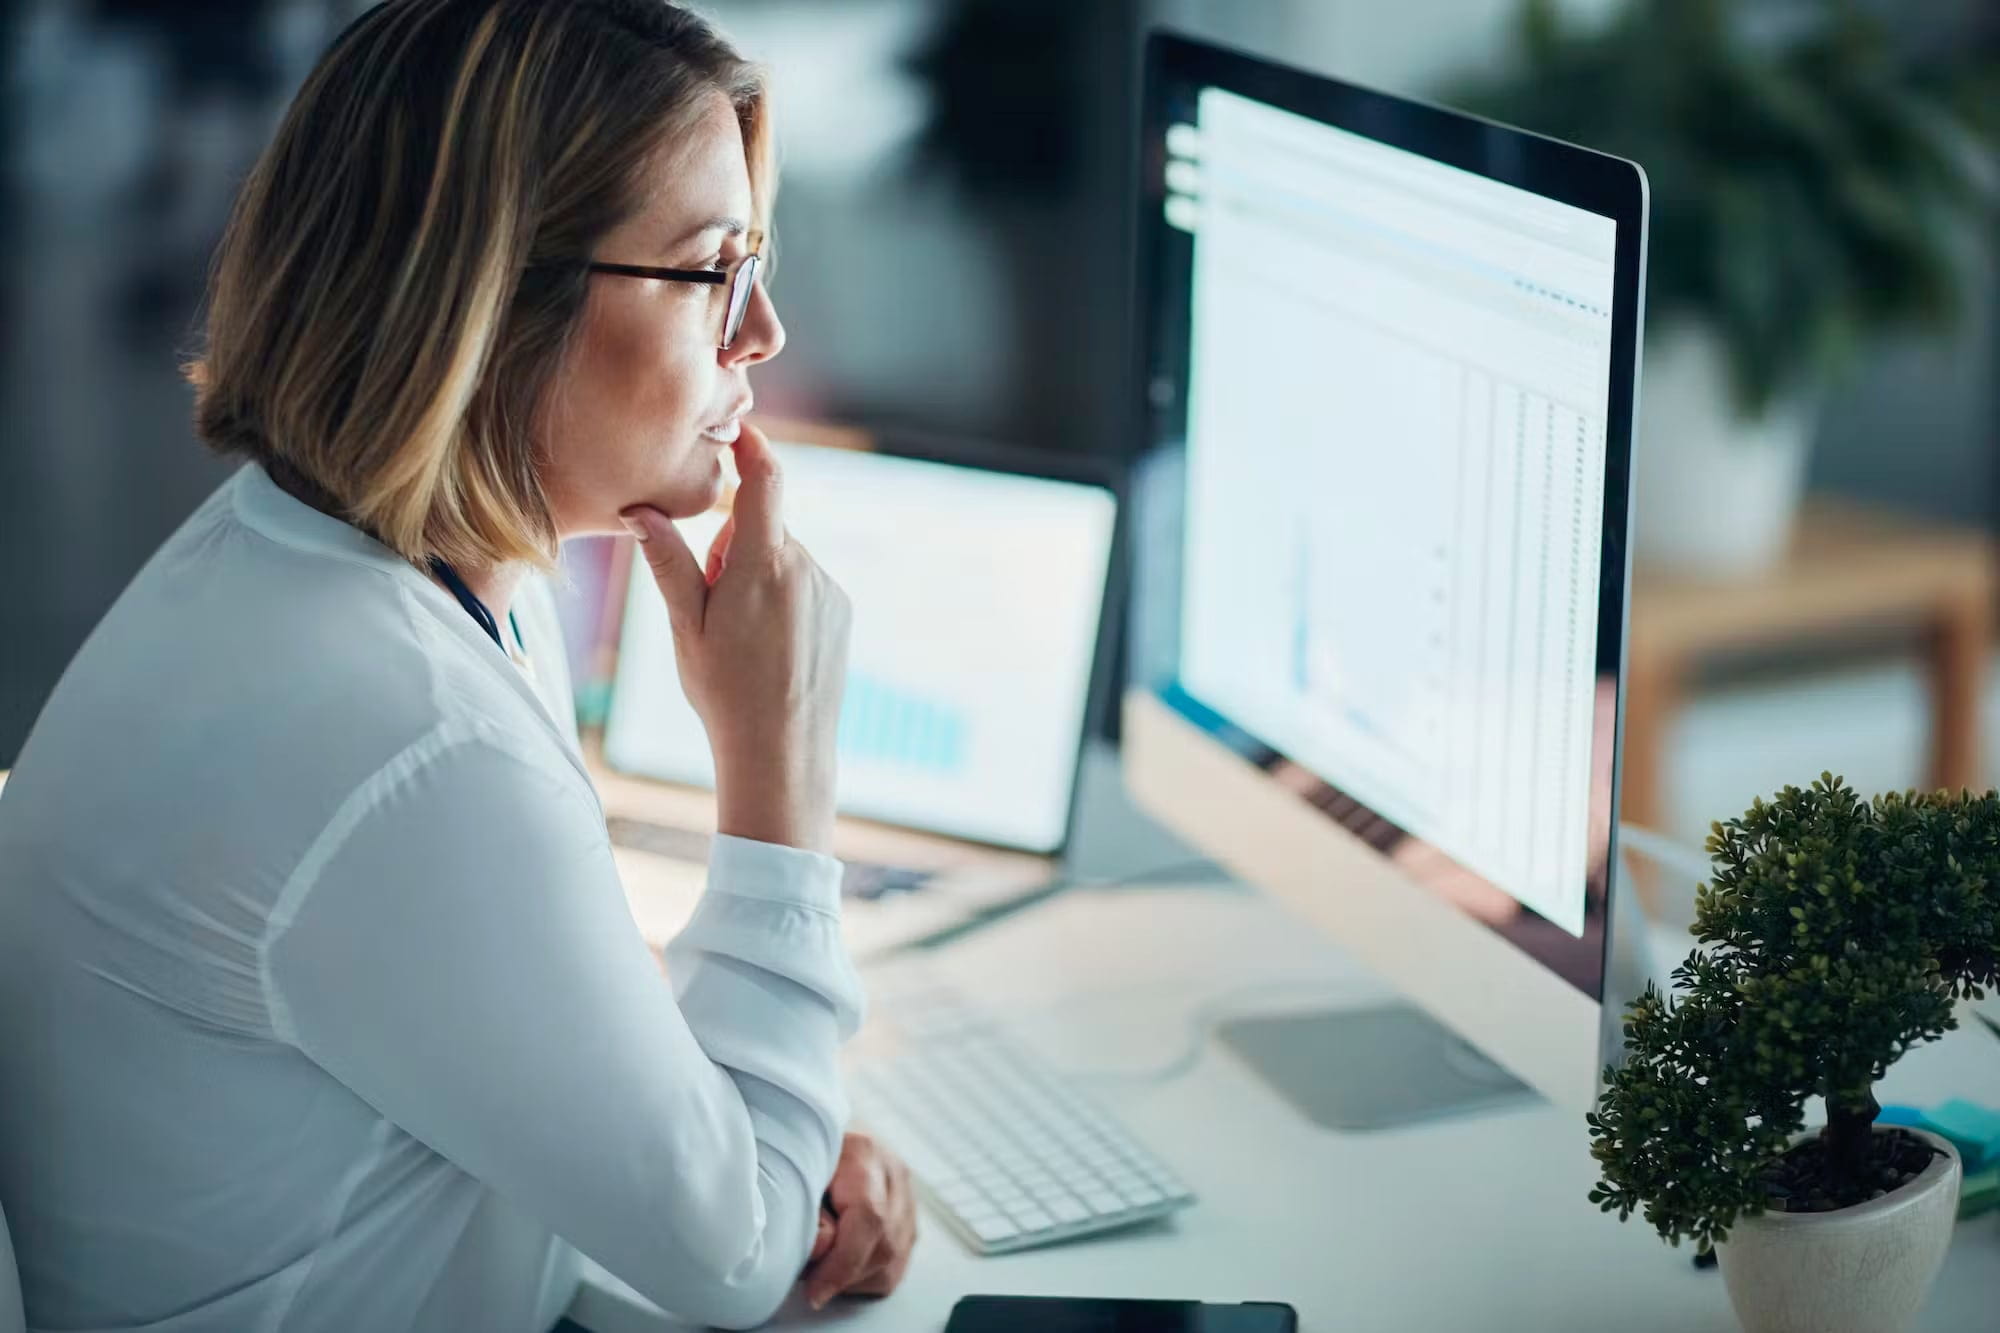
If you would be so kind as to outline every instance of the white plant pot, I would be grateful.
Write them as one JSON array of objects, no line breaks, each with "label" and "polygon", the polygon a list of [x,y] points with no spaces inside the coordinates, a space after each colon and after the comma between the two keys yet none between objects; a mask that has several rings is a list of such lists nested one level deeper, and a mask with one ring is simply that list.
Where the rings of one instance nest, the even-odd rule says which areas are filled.
[{"label": "white plant pot", "polygon": [[1704,325],[1680,321],[1648,337],[1644,354],[1634,457],[1633,545],[1637,559],[1656,568],[1707,578],[1741,578],[1769,568],[1785,554],[1803,493],[1808,454],[1817,406],[1807,394],[1779,402],[1759,418],[1742,418],[1733,405],[1724,350],[1718,337]]},{"label": "white plant pot", "polygon": [[1949,1246],[1959,1201],[1962,1164],[1948,1141],[1923,1131],[1910,1131],[1933,1145],[1941,1154],[1912,1182],[1884,1197],[1834,1212],[1813,1214],[1770,1213],[1739,1221],[1716,1250],[1733,1307],[1745,1333],[1901,1333],[1915,1324]]}]

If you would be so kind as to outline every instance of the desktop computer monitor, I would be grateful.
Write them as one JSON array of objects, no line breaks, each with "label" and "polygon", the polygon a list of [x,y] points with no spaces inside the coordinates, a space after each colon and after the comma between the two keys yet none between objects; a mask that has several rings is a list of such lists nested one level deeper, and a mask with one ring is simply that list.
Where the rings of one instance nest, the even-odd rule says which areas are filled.
[{"label": "desktop computer monitor", "polygon": [[1361,1126],[1406,1120],[1529,1085],[1562,1106],[1588,1107],[1599,1075],[1628,569],[1627,518],[1647,216],[1645,177],[1633,163],[1166,34],[1149,44],[1140,167],[1139,406],[1145,466],[1134,594],[1142,603],[1123,718],[1125,780],[1138,805],[1324,930],[1410,1002],[1367,1013],[1242,1024],[1231,1037],[1255,1065],[1326,1123]]}]

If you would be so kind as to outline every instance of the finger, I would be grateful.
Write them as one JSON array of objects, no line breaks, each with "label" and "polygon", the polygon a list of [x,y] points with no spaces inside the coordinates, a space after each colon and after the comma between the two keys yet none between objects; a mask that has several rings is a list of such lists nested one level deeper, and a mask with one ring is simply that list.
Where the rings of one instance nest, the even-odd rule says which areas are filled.
[{"label": "finger", "polygon": [[831,1250],[836,1234],[836,1226],[833,1217],[823,1210],[819,1215],[817,1233],[809,1258],[809,1265],[820,1261]]},{"label": "finger", "polygon": [[782,475],[775,455],[766,437],[748,422],[743,422],[732,446],[740,482],[733,502],[732,519],[736,526],[735,543],[751,551],[773,553],[782,547],[785,533],[782,516]]},{"label": "finger", "polygon": [[892,1294],[900,1285],[907,1273],[911,1256],[907,1250],[898,1254],[888,1253],[879,1261],[875,1270],[848,1289],[850,1294],[865,1296],[887,1296]]},{"label": "finger", "polygon": [[845,1136],[834,1176],[829,1186],[827,1198],[837,1216],[843,1208],[865,1200],[880,1205],[886,1204],[891,1184],[889,1173],[896,1160],[865,1131],[850,1131]]},{"label": "finger", "polygon": [[836,1217],[856,1206],[872,1203],[880,1213],[886,1204],[888,1184],[881,1152],[866,1133],[850,1132],[845,1136],[840,1156],[826,1193],[826,1199]]},{"label": "finger", "polygon": [[897,1258],[894,1246],[886,1236],[845,1291],[851,1295],[877,1296],[889,1293],[886,1284],[889,1273]]},{"label": "finger", "polygon": [[915,1212],[915,1195],[912,1175],[907,1165],[892,1152],[886,1149],[877,1149],[873,1156],[873,1168],[880,1187],[883,1214],[889,1223],[893,1235],[905,1221],[913,1223]]},{"label": "finger", "polygon": [[712,586],[726,565],[727,554],[735,532],[735,517],[733,511],[715,536],[708,551],[704,575],[707,583]]},{"label": "finger", "polygon": [[620,513],[621,520],[637,540],[639,549],[651,570],[667,606],[672,625],[677,632],[696,632],[702,623],[706,599],[706,586],[692,554],[680,532],[666,516],[650,506],[639,506]]},{"label": "finger", "polygon": [[866,1270],[883,1239],[883,1220],[879,1214],[865,1207],[853,1207],[839,1215],[833,1248],[822,1261],[807,1273],[807,1298],[813,1309],[820,1309],[836,1295],[848,1289]]},{"label": "finger", "polygon": [[918,1232],[918,1204],[912,1175],[908,1166],[897,1159],[896,1165],[896,1195],[898,1202],[897,1216],[900,1249],[905,1257],[915,1245]]},{"label": "finger", "polygon": [[906,1165],[892,1155],[885,1153],[889,1184],[890,1203],[885,1215],[885,1237],[867,1271],[849,1290],[855,1294],[879,1296],[891,1294],[906,1275],[917,1238],[917,1209],[910,1173]]}]

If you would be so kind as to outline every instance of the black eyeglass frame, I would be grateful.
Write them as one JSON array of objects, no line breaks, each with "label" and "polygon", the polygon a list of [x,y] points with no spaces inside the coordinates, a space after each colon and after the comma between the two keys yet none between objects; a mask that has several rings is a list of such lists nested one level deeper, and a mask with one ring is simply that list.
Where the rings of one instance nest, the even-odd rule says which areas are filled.
[{"label": "black eyeglass frame", "polygon": [[763,261],[761,252],[752,250],[722,269],[684,269],[594,261],[585,262],[584,268],[589,272],[728,287],[728,302],[718,347],[728,351],[741,328]]}]

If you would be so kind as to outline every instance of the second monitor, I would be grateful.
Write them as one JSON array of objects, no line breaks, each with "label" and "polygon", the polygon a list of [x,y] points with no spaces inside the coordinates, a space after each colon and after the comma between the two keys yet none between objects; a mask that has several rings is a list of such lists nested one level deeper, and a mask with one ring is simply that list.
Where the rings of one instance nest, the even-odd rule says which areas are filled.
[{"label": "second monitor", "polygon": [[[786,473],[786,525],[848,596],[855,616],[838,739],[838,809],[847,815],[1040,855],[1058,855],[1068,837],[1078,762],[1101,627],[1117,508],[1113,492],[1098,484],[970,465],[779,441],[772,445]],[[716,776],[702,724],[678,686],[670,624],[643,562],[633,562],[604,749],[609,764],[624,772],[707,789]],[[679,524],[692,550],[703,555],[728,515],[721,507]]]}]

